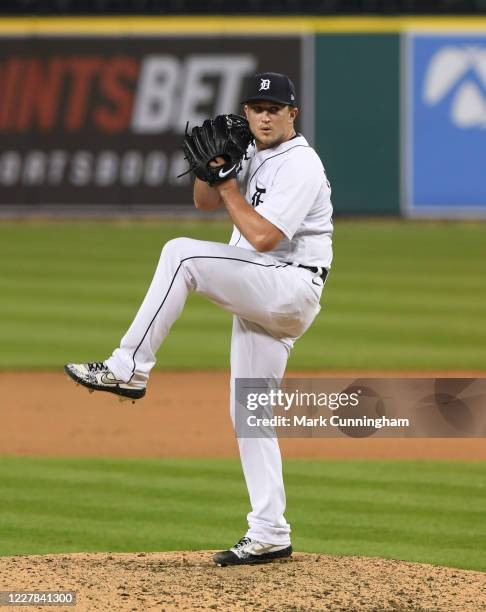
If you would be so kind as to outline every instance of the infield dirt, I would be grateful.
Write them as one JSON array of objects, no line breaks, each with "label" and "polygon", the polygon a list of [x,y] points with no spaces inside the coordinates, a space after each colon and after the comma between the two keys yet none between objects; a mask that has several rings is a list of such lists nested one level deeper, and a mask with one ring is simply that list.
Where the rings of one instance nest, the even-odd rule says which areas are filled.
[{"label": "infield dirt", "polygon": [[[120,554],[112,553],[0,557],[0,590],[72,590],[77,592],[77,606],[55,610],[123,611],[215,609],[225,611],[241,610],[290,611],[318,610],[367,611],[396,610],[474,612],[486,609],[486,577],[484,573],[374,558],[346,557],[296,553],[291,560],[263,566],[220,568],[213,564],[210,551],[191,552]],[[3,401],[0,451],[2,455],[121,457],[227,457],[238,455],[227,409],[229,380],[227,373],[211,372],[154,373],[147,398],[133,406],[129,403],[119,404],[113,395],[98,393],[91,395],[58,373],[2,372],[0,378]],[[281,444],[284,457],[389,458],[486,460],[486,446],[483,439],[328,439],[282,439]],[[431,372],[423,375],[484,376],[484,373],[445,373]],[[400,377],[404,373],[385,373]],[[46,608],[29,606],[29,610]]]},{"label": "infield dirt", "polygon": [[[1,372],[0,387],[2,391],[2,426],[0,430],[0,454],[32,456],[149,457],[237,457],[237,447],[228,412],[229,376],[226,372],[155,372],[151,377],[146,398],[133,405],[129,402],[120,403],[115,396],[107,393],[89,393],[85,388],[75,386],[63,373]],[[371,459],[421,459],[486,460],[486,445],[481,438],[375,439],[308,438],[280,440],[283,457]],[[485,372],[409,373],[407,376],[485,376]],[[406,376],[400,372],[368,372],[365,376]],[[309,377],[331,376],[327,373],[311,372]],[[361,376],[357,373],[347,372],[340,375],[346,377]]]}]

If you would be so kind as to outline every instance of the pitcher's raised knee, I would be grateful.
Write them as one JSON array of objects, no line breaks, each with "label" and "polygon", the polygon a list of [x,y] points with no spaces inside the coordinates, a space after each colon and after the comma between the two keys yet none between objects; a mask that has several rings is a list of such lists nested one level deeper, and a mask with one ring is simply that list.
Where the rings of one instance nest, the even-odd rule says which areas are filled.
[{"label": "pitcher's raised knee", "polygon": [[161,256],[166,256],[179,259],[179,261],[196,254],[201,241],[185,237],[178,237],[167,242],[164,246],[162,250]]}]

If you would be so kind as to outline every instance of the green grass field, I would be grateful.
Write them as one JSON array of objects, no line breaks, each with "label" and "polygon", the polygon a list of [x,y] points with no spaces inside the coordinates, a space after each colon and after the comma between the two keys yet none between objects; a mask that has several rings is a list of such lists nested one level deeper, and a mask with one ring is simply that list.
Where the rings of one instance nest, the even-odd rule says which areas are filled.
[{"label": "green grass field", "polygon": [[[226,547],[243,534],[246,528],[244,517],[248,502],[239,462],[229,460],[97,460],[1,458],[0,463],[0,555],[90,551],[145,551],[188,550]],[[486,571],[486,464],[400,461],[338,462],[291,460],[285,462],[288,505],[287,517],[293,528],[293,544],[296,550],[332,554],[378,556]]]},{"label": "green grass field", "polygon": [[[323,300],[323,310],[309,332],[296,345],[288,367],[296,369],[484,369],[486,283],[484,269],[486,258],[486,223],[423,223],[392,221],[337,221],[335,234],[335,260]],[[231,227],[225,222],[143,222],[1,223],[0,228],[0,334],[2,341],[0,368],[59,368],[64,362],[105,359],[124,333],[144,295],[164,243],[171,238],[183,236],[227,242]],[[199,297],[194,295],[159,354],[159,368],[227,368],[231,316]]]},{"label": "green grass field", "polygon": [[[323,310],[309,332],[296,345],[288,367],[295,369],[484,369],[486,283],[484,269],[486,258],[486,224],[338,220],[335,233],[335,261],[323,299]],[[225,548],[244,533],[248,499],[238,460],[87,460],[1,457],[0,462],[0,555],[88,551],[147,551]],[[174,222],[143,222],[1,223],[0,228],[0,369],[59,369],[66,362],[104,359],[120,339],[143,297],[164,243],[177,235],[227,242],[231,231],[228,223]],[[333,554],[374,555],[486,571],[486,463],[392,461],[344,462],[289,460],[284,463],[288,504],[287,518],[292,524],[295,550]],[[194,295],[159,354],[159,368],[228,368],[231,317],[215,306]]]}]

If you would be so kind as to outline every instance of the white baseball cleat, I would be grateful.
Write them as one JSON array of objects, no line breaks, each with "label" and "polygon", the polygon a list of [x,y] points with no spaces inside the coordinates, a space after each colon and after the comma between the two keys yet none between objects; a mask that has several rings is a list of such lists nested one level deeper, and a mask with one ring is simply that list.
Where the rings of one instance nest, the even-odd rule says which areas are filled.
[{"label": "white baseball cleat", "polygon": [[117,379],[107,366],[102,362],[91,362],[93,363],[75,364],[68,364],[64,366],[64,370],[72,380],[86,387],[91,391],[104,391],[113,393],[124,398],[134,400],[142,398],[146,392],[146,388],[141,388]]},{"label": "white baseball cleat", "polygon": [[213,557],[214,562],[221,567],[231,565],[254,564],[267,563],[277,559],[287,558],[292,555],[292,545],[274,545],[261,542],[244,537],[230,549],[216,553]]}]

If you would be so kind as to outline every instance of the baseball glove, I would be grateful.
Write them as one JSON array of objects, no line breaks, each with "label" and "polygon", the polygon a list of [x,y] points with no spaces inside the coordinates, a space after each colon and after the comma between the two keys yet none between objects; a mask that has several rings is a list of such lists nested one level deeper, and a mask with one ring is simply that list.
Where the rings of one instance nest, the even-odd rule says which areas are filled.
[{"label": "baseball glove", "polygon": [[[247,120],[240,116],[229,114],[227,115],[219,115],[213,120],[208,119],[204,121],[203,125],[194,127],[189,134],[187,125],[183,145],[184,155],[189,164],[188,172],[192,171],[198,178],[212,186],[237,176],[242,166],[242,161],[248,146],[253,139]],[[225,160],[223,165],[213,167],[208,163],[216,157],[221,157]]]}]

